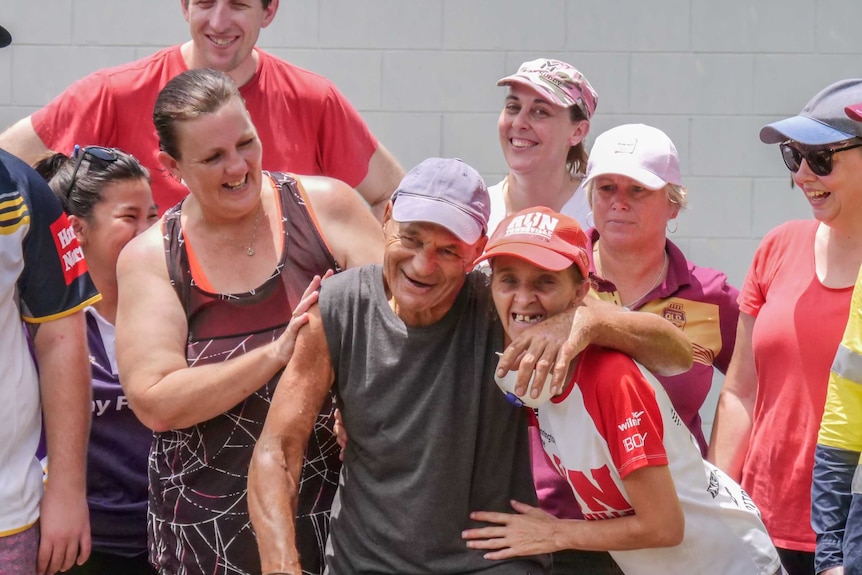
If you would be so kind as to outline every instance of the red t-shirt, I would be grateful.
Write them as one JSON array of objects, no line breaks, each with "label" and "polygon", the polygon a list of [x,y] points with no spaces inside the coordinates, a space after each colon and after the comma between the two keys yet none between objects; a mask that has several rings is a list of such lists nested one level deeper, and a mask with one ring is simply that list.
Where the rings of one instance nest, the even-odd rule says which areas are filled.
[{"label": "red t-shirt", "polygon": [[757,380],[757,392],[751,438],[743,468],[742,485],[758,506],[769,533],[778,547],[810,552],[815,551],[815,535],[810,525],[811,491],[814,449],[823,412],[830,369],[848,318],[852,287],[832,289],[823,286],[815,275],[814,242],[819,221],[790,221],[771,231],[762,241],[756,252],[739,297],[740,311],[756,317],[752,340]]},{"label": "red t-shirt", "polygon": [[[321,76],[292,65],[258,49],[260,59],[254,75],[240,90],[263,144],[263,169],[309,175],[324,175],[339,179],[354,187],[366,177],[369,161],[377,146],[377,142],[358,113],[330,81]],[[48,148],[70,154],[75,144],[116,147],[132,154],[151,171],[153,195],[161,214],[188,194],[188,190],[162,170],[157,158],[159,146],[152,118],[154,105],[159,92],[170,79],[188,69],[181,55],[180,46],[174,46],[132,63],[95,72],[76,82],[31,117],[34,129]]]}]

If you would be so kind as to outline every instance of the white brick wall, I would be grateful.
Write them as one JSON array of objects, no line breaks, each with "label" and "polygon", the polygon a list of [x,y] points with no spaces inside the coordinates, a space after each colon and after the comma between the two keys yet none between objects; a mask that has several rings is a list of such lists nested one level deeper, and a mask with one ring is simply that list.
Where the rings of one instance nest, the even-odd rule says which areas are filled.
[{"label": "white brick wall", "polygon": [[[763,123],[796,113],[817,90],[835,80],[860,74],[862,3],[857,0],[651,0],[282,0],[279,13],[259,43],[278,55],[331,78],[362,113],[375,133],[408,168],[431,155],[460,156],[480,170],[492,184],[506,172],[496,137],[496,118],[505,92],[494,83],[525,60],[541,56],[559,57],[580,67],[599,92],[599,105],[590,138],[613,125],[637,120],[665,129],[678,146],[691,201],[674,237],[694,262],[725,270],[733,283],[740,285],[760,236],[783,220],[811,216],[799,189],[793,190],[776,148],[761,144],[756,136]],[[0,0],[0,22],[14,33],[15,45],[0,52],[0,128],[36,110],[72,81],[97,68],[128,61],[188,38],[178,0]]]}]

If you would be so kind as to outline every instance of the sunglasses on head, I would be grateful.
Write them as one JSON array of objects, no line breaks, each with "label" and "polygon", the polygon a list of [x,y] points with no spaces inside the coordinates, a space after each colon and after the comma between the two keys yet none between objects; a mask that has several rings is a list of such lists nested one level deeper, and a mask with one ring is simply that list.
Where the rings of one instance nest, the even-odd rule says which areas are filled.
[{"label": "sunglasses on head", "polygon": [[791,145],[791,139],[780,144],[780,149],[784,163],[791,172],[795,173],[799,170],[802,160],[805,159],[810,170],[815,174],[819,176],[826,176],[831,173],[833,166],[833,154],[855,148],[862,147],[862,142],[855,140],[849,142],[845,145],[841,145],[834,147],[808,149],[804,151],[796,148]]},{"label": "sunglasses on head", "polygon": [[87,157],[91,162],[94,158],[105,163],[111,163],[117,160],[118,156],[113,149],[99,146],[91,146],[81,147],[76,145],[71,158],[76,160],[69,186],[66,192],[65,196],[69,198],[74,188],[77,175],[83,161]]}]

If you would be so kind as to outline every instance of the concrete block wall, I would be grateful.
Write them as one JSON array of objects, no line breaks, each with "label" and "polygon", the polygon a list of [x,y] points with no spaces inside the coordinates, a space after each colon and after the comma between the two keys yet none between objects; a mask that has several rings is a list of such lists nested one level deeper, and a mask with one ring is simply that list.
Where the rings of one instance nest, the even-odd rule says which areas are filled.
[{"label": "concrete block wall", "polygon": [[[862,4],[857,0],[651,0],[282,0],[276,20],[261,35],[260,45],[278,55],[331,78],[361,112],[377,136],[407,168],[432,155],[462,156],[494,184],[506,173],[497,141],[496,120],[505,93],[494,81],[514,71],[522,61],[545,55],[572,62],[588,77],[600,95],[590,138],[615,125],[638,120],[664,129],[677,144],[691,201],[673,238],[694,262],[724,270],[734,284],[740,285],[760,237],[780,221],[811,216],[801,191],[793,189],[776,147],[760,144],[757,135],[762,124],[797,113],[811,96],[831,81],[860,75]],[[72,81],[95,69],[132,60],[188,38],[178,0],[38,0],[0,0],[0,22],[14,33],[15,45],[0,52],[0,126],[5,127],[46,103]],[[703,415],[711,422],[711,407]]]}]

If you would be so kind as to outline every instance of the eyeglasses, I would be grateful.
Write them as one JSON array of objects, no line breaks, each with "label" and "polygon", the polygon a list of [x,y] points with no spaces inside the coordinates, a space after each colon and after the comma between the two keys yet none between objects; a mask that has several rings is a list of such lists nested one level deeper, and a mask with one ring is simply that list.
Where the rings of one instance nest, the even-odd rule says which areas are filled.
[{"label": "eyeglasses", "polygon": [[85,158],[89,158],[92,163],[93,158],[106,163],[111,163],[118,160],[118,156],[114,150],[109,148],[98,146],[89,146],[82,148],[76,144],[72,155],[72,159],[76,159],[75,165],[70,182],[65,194],[66,198],[69,198],[74,188],[77,175],[82,163]]},{"label": "eyeglasses", "polygon": [[784,163],[791,172],[796,173],[799,169],[801,165],[802,159],[805,159],[809,167],[813,173],[819,176],[826,176],[830,174],[833,168],[833,154],[855,148],[862,147],[862,142],[854,141],[848,145],[834,148],[822,148],[810,149],[803,151],[791,146],[790,140],[780,143],[780,149]]}]

